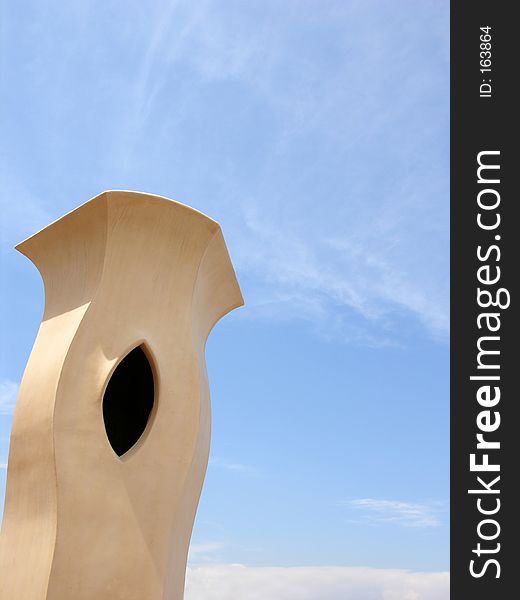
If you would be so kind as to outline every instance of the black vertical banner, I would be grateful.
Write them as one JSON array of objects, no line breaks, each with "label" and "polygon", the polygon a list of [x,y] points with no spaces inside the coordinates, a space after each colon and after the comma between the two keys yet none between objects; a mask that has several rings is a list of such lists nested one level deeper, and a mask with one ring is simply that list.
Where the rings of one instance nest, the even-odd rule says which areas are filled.
[{"label": "black vertical banner", "polygon": [[519,213],[520,199],[516,186],[520,185],[520,168],[517,144],[520,104],[516,90],[518,24],[513,15],[516,3],[468,0],[451,2],[451,369],[451,597],[455,600],[511,600],[520,582],[519,544],[520,434],[518,380],[520,376],[520,352],[518,346],[518,287],[520,251],[520,231],[515,216]]}]

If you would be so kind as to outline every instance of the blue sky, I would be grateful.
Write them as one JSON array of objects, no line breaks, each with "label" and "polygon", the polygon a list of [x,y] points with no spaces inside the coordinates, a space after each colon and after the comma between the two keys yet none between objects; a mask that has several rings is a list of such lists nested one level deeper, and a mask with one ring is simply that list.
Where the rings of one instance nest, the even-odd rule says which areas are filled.
[{"label": "blue sky", "polygon": [[[327,568],[367,567],[372,583],[376,573],[431,572],[433,584],[397,581],[423,600],[446,598],[446,579],[435,579],[449,564],[448,546],[449,88],[449,5],[447,1],[318,0],[124,1],[47,2],[4,3],[1,40],[1,187],[2,191],[0,421],[0,498],[3,494],[13,400],[43,312],[43,289],[36,269],[12,248],[15,243],[105,189],[134,189],[169,196],[199,209],[221,223],[247,304],[224,319],[212,333],[207,349],[214,421],[211,459],[193,537],[191,598],[217,598],[201,588],[200,572],[228,578],[232,564],[249,569],[282,568],[290,579],[335,573]],[[338,598],[348,598],[338,582]]]}]

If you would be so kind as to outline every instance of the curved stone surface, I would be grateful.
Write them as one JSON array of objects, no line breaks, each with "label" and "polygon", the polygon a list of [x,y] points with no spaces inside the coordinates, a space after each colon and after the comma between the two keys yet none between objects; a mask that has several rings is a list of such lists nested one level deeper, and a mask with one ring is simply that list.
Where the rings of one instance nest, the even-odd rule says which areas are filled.
[{"label": "curved stone surface", "polygon": [[[14,600],[180,600],[183,596],[186,559],[193,523],[208,460],[210,433],[210,402],[204,355],[205,339],[218,319],[244,303],[219,225],[201,213],[166,198],[136,192],[112,191],[99,195],[17,246],[38,267],[45,285],[45,313],[21,384],[11,435],[5,508],[0,541],[0,599]],[[102,400],[109,379],[121,360],[140,345],[153,369],[155,398],[144,432],[128,451],[119,457],[110,445],[103,420]]]}]

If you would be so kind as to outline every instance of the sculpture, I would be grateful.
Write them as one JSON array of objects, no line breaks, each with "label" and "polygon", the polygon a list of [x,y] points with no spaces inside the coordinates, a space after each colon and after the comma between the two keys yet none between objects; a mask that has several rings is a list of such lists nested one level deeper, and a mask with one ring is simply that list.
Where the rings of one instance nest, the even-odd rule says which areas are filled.
[{"label": "sculpture", "polygon": [[38,267],[45,285],[45,313],[21,384],[11,435],[5,508],[0,543],[0,599],[7,600],[182,600],[188,546],[208,459],[210,435],[210,405],[204,353],[206,339],[214,324],[225,314],[244,303],[219,225],[196,210],[159,196],[125,191],[106,191],[16,246]]}]

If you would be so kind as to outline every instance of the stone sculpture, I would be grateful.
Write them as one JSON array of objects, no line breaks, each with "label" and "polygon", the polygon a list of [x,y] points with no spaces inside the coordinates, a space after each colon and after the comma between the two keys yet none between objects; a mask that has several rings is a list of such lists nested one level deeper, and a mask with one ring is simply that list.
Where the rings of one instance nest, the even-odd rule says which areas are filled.
[{"label": "stone sculpture", "polygon": [[218,319],[244,303],[219,225],[196,210],[159,196],[125,191],[108,191],[96,197],[16,246],[38,267],[45,285],[45,313],[22,381],[14,417],[9,454],[6,500],[0,543],[0,599],[7,600],[182,600],[189,541],[207,464],[210,438],[210,401],[204,354],[206,338]]}]

